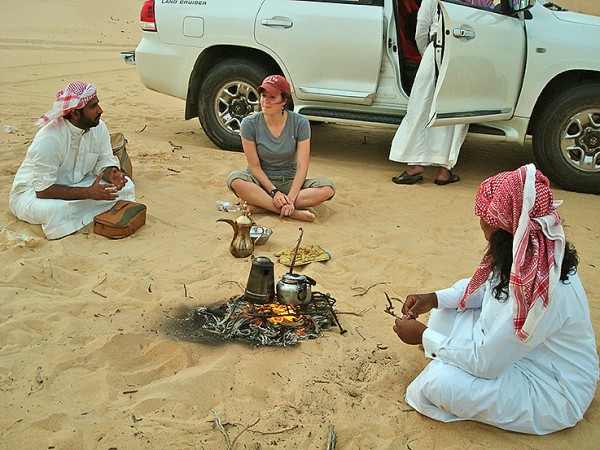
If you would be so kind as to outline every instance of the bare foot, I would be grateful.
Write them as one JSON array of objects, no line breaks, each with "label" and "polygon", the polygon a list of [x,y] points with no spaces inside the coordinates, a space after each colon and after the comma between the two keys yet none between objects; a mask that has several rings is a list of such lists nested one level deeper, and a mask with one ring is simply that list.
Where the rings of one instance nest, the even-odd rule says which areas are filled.
[{"label": "bare foot", "polygon": [[313,222],[316,218],[315,214],[314,214],[308,210],[300,209],[294,211],[289,217],[293,219],[308,222]]}]

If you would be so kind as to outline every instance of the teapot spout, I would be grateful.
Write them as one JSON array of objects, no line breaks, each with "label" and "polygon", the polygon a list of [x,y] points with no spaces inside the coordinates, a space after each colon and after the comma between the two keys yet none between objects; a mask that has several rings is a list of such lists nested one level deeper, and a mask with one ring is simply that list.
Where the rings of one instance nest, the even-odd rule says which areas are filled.
[{"label": "teapot spout", "polygon": [[225,222],[229,224],[233,228],[234,232],[234,237],[236,236],[238,232],[238,228],[237,224],[234,220],[226,218],[217,219],[217,222]]},{"label": "teapot spout", "polygon": [[225,218],[224,218],[217,219],[217,222],[225,222],[230,224],[231,226],[235,228],[235,221],[231,219]]}]

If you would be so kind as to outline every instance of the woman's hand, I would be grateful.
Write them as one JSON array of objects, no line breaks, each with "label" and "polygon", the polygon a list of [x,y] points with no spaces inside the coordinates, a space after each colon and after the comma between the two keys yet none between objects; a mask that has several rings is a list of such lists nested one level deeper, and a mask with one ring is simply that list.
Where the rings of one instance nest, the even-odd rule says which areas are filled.
[{"label": "woman's hand", "polygon": [[412,294],[407,296],[402,307],[402,314],[409,319],[416,319],[421,314],[428,313],[432,308],[437,308],[438,304],[436,293],[430,293],[428,294]]},{"label": "woman's hand", "polygon": [[396,319],[393,329],[401,340],[406,343],[411,345],[422,344],[422,336],[424,332],[427,327],[419,321],[412,319]]},{"label": "woman's hand", "polygon": [[295,209],[294,205],[290,203],[283,206],[280,211],[280,218],[287,217],[293,214],[295,210]]},{"label": "woman's hand", "polygon": [[282,208],[285,205],[290,204],[289,199],[286,195],[279,191],[277,191],[273,197],[273,205],[278,208]]}]

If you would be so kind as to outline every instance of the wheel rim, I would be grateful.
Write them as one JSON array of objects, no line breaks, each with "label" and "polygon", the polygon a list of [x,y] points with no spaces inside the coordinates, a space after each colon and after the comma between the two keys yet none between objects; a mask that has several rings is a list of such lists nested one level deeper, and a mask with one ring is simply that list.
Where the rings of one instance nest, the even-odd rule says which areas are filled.
[{"label": "wheel rim", "polygon": [[219,124],[228,132],[234,134],[239,135],[240,131],[241,121],[250,113],[259,111],[260,105],[258,92],[248,83],[241,81],[232,81],[225,84],[219,89],[216,97],[214,106]]},{"label": "wheel rim", "polygon": [[562,131],[561,148],[563,156],[570,165],[581,171],[588,172],[600,172],[600,110],[596,109],[587,109],[575,114],[566,122]]}]

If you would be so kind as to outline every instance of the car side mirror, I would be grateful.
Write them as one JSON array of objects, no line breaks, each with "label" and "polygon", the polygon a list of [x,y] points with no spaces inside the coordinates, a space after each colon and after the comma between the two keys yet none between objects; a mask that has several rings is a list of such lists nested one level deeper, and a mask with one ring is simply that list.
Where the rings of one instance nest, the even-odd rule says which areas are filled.
[{"label": "car side mirror", "polygon": [[513,9],[515,12],[519,12],[527,10],[531,8],[536,2],[536,0],[513,0]]}]

